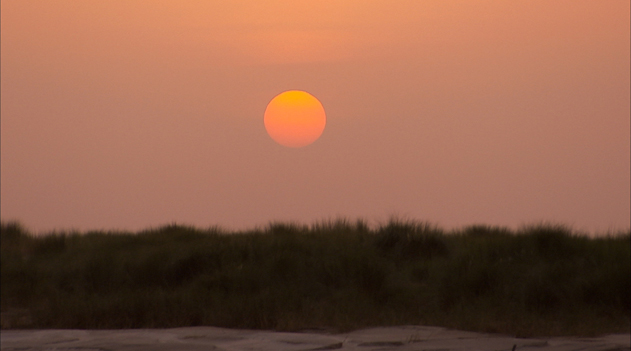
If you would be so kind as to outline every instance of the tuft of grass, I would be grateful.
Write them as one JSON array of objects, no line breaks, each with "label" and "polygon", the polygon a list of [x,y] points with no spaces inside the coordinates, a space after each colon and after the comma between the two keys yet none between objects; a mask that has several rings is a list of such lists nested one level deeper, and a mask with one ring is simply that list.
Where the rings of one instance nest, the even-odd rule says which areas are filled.
[{"label": "tuft of grass", "polygon": [[341,219],[307,224],[272,222],[265,228],[232,233],[218,228],[199,229],[174,223],[137,232],[56,232],[36,237],[15,222],[1,223],[1,294],[2,328],[141,328],[207,325],[224,327],[293,330],[320,328],[341,331],[380,325],[422,324],[523,336],[550,335],[590,335],[630,331],[631,302],[631,231],[614,235],[589,237],[560,225],[540,224],[514,230],[478,224],[447,232],[429,223],[395,219],[371,229],[363,220]]}]

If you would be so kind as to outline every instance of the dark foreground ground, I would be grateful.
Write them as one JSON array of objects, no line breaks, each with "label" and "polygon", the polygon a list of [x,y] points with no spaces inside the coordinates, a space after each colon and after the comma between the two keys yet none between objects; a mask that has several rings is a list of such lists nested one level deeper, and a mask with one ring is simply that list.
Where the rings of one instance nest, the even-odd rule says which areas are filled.
[{"label": "dark foreground ground", "polygon": [[331,334],[311,332],[295,333],[249,330],[238,330],[209,327],[195,327],[168,329],[105,330],[28,330],[2,331],[1,349],[6,351],[13,350],[29,351],[50,350],[66,350],[81,351],[108,350],[112,351],[123,350],[149,351],[166,350],[198,351],[215,350],[249,351],[262,350],[287,351],[320,350],[342,350],[387,351],[438,350],[449,351],[464,350],[499,351],[520,350],[553,351],[588,350],[615,351],[630,350],[630,334],[619,334],[588,338],[567,337],[539,338],[518,338],[507,336],[466,332],[434,327],[402,326],[365,329],[341,334]]},{"label": "dark foreground ground", "polygon": [[132,233],[121,232],[55,233],[35,237],[15,223],[3,223],[1,234],[1,300],[3,329],[93,329],[170,328],[200,326],[283,331],[295,331],[318,328],[339,332],[389,325],[433,325],[455,329],[529,337],[574,335],[589,336],[618,333],[628,334],[630,330],[631,272],[631,234],[625,233],[589,237],[557,225],[537,225],[514,231],[505,228],[475,226],[447,232],[428,224],[406,221],[392,221],[377,228],[370,228],[360,221],[339,220],[306,226],[292,224],[274,223],[262,229],[232,233],[213,228],[204,230],[174,225]]}]

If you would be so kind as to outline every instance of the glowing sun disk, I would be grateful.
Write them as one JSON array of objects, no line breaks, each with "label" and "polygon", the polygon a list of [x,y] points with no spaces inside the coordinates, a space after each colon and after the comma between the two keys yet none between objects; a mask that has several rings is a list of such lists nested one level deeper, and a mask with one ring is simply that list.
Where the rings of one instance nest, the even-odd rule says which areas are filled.
[{"label": "glowing sun disk", "polygon": [[317,98],[307,92],[296,90],[292,90],[281,93],[272,99],[265,110],[264,119],[265,128],[272,139],[283,146],[298,148],[311,144],[320,137],[325,127],[326,122],[326,118],[323,106]]}]

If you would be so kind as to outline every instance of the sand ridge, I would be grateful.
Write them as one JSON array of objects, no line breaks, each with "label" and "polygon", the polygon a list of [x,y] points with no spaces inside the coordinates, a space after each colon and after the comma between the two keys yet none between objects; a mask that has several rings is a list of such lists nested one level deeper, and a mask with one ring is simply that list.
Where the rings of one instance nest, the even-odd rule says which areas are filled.
[{"label": "sand ridge", "polygon": [[46,350],[67,351],[102,351],[135,350],[141,351],[178,350],[191,351],[195,350],[240,351],[250,350],[271,351],[359,350],[366,351],[410,351],[414,350],[435,351],[478,350],[484,351],[517,350],[559,351],[582,350],[631,350],[631,334],[616,334],[593,338],[558,337],[525,339],[501,335],[487,334],[453,330],[437,327],[415,326],[399,326],[364,329],[342,334],[330,334],[319,332],[294,333],[254,330],[241,330],[210,327],[191,327],[166,329],[88,330],[1,330],[1,350],[42,351]]}]

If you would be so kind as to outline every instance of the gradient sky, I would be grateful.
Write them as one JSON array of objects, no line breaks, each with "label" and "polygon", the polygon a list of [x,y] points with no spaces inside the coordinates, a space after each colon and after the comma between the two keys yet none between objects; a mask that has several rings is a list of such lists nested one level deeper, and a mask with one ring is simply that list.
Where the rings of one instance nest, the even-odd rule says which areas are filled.
[{"label": "gradient sky", "polygon": [[[124,0],[90,1],[2,0],[1,9],[1,220],[18,220],[34,232],[56,229],[140,229],[175,222],[203,227],[219,225],[229,229],[248,229],[275,220],[307,223],[344,216],[380,223],[393,215],[431,222],[447,229],[480,223],[513,227],[548,221],[596,232],[630,228],[630,2],[626,0],[591,1],[573,0],[422,1],[412,0],[271,0],[192,1]],[[321,101],[327,113],[327,127],[318,142],[296,150],[278,145],[266,133],[262,120],[267,103],[280,92],[293,89],[308,91]]]}]

